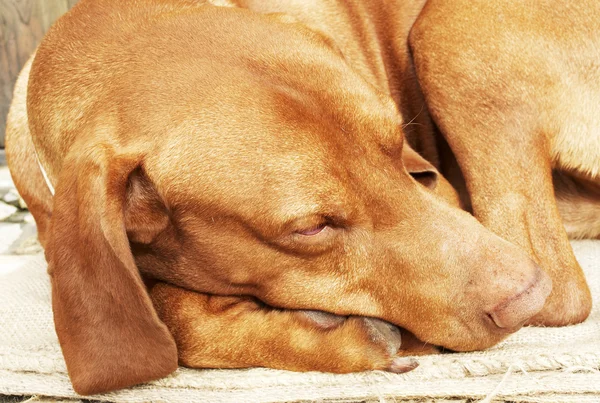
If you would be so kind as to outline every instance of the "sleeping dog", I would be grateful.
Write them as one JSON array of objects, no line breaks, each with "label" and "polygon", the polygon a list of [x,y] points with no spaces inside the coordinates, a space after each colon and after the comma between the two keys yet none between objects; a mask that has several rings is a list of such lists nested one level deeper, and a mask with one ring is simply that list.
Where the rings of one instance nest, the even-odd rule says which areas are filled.
[{"label": "sleeping dog", "polygon": [[[600,234],[600,152],[597,51],[599,26],[592,17],[600,6],[591,1],[576,7],[564,1],[548,0],[532,8],[498,1],[307,1],[82,0],[53,26],[18,79],[7,129],[7,157],[16,186],[34,215],[49,266],[56,329],[74,388],[83,395],[107,391],[166,376],[180,363],[194,367],[238,368],[251,366],[341,372],[377,369],[401,372],[414,368],[416,362],[402,355],[432,351],[410,342],[408,332],[423,342],[462,352],[490,347],[525,324],[564,325],[584,321],[592,307],[589,291],[566,235],[596,237]],[[154,283],[149,294],[143,280]]]}]

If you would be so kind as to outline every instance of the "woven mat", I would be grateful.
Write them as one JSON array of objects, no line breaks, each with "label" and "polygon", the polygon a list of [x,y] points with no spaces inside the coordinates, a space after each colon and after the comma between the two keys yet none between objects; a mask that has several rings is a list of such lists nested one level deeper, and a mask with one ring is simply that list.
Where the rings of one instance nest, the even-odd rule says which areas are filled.
[{"label": "woven mat", "polygon": [[[447,401],[458,402],[472,399],[490,401],[543,402],[600,402],[600,311],[598,304],[600,297],[600,241],[573,241],[576,254],[586,273],[594,296],[595,307],[589,319],[583,324],[562,328],[524,328],[496,347],[483,352],[439,355],[419,358],[420,366],[412,372],[398,375],[378,371],[341,375],[318,373],[298,373],[265,369],[237,370],[193,370],[181,368],[168,378],[117,392],[85,398],[113,402],[145,402],[149,401],[190,402],[229,402],[332,401],[338,402],[363,401]],[[46,396],[57,399],[79,399],[71,387],[52,323],[49,282],[43,257],[39,255],[25,258],[20,268],[0,276],[0,395]]]}]

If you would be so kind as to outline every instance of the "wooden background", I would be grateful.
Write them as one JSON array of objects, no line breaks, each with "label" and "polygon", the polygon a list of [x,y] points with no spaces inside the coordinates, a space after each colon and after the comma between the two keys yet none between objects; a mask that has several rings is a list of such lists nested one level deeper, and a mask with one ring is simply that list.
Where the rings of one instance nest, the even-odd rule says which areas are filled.
[{"label": "wooden background", "polygon": [[53,22],[75,4],[78,0],[0,0],[0,148],[4,148],[4,138],[6,118],[12,96],[14,83],[20,70]]}]

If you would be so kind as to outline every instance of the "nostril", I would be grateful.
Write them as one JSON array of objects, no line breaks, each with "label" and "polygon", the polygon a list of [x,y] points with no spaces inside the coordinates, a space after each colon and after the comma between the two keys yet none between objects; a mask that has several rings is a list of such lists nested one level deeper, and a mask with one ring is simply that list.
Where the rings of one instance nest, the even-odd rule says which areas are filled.
[{"label": "nostril", "polygon": [[538,268],[535,273],[533,280],[529,283],[520,291],[496,305],[487,315],[497,327],[509,330],[515,330],[540,311],[543,307],[546,299],[551,291],[552,285],[551,281],[548,275]]},{"label": "nostril", "polygon": [[[519,327],[519,323],[517,321],[509,319],[510,320],[506,320],[507,316],[506,314],[498,314],[497,312],[493,312],[493,313],[488,314],[488,316],[491,320],[493,324],[495,324],[498,328],[505,329],[509,330],[513,328]],[[498,311],[501,312],[503,311]]]}]

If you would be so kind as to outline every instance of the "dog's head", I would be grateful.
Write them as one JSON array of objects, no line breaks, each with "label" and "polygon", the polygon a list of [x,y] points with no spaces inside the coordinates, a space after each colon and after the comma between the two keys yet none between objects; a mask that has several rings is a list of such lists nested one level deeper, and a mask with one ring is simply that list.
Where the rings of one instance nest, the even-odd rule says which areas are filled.
[{"label": "dog's head", "polygon": [[[155,21],[109,50],[90,38],[83,51],[95,55],[87,61],[72,55],[61,61],[42,46],[32,72],[34,80],[59,83],[58,73],[43,67],[42,61],[74,73],[74,80],[87,91],[90,101],[80,108],[80,121],[69,120],[77,137],[61,165],[46,252],[53,280],[53,303],[57,330],[72,380],[78,391],[88,393],[125,386],[167,374],[176,367],[176,350],[171,337],[154,312],[138,272],[183,287],[205,293],[252,295],[273,306],[377,317],[412,331],[420,340],[456,350],[472,350],[494,345],[540,309],[549,290],[549,280],[523,252],[486,230],[474,218],[435,195],[440,179],[436,170],[403,143],[402,120],[393,101],[363,80],[323,36],[301,26],[280,21],[278,17],[254,15],[242,10],[209,8]],[[59,87],[62,109],[78,108],[80,86]],[[52,119],[40,113],[38,119]]]}]

